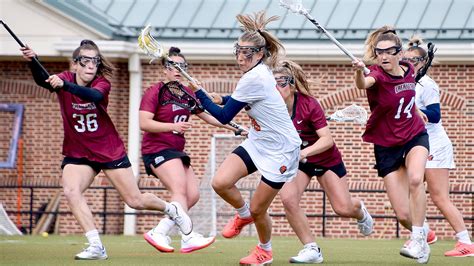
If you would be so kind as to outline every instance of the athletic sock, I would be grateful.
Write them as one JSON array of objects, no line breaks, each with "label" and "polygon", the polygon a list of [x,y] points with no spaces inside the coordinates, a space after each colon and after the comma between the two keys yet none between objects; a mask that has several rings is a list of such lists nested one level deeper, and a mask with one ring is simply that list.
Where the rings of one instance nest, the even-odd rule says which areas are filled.
[{"label": "athletic sock", "polygon": [[247,218],[251,216],[250,210],[249,206],[247,202],[246,203],[245,201],[244,206],[240,207],[242,208],[237,208],[236,211],[237,211],[240,218]]},{"label": "athletic sock", "polygon": [[98,230],[94,229],[94,230],[89,231],[85,233],[85,235],[88,240],[90,246],[98,246],[102,247],[103,246],[99,236],[99,234]]},{"label": "athletic sock", "polygon": [[271,241],[267,241],[269,242],[263,244],[259,242],[258,246],[263,249],[267,251],[272,251],[272,246]]},{"label": "athletic sock", "polygon": [[168,235],[171,229],[175,226],[175,222],[168,217],[167,216],[161,220],[158,225],[154,228],[154,232],[164,235]]},{"label": "athletic sock", "polygon": [[470,245],[472,244],[469,234],[467,230],[463,230],[463,231],[456,233],[456,238],[457,238],[459,242]]},{"label": "athletic sock", "polygon": [[424,235],[424,236],[426,240],[426,234],[424,234],[424,228],[422,227],[416,226],[412,226],[412,233],[411,235],[412,239],[416,239],[414,238],[419,235]]},{"label": "athletic sock", "polygon": [[316,242],[311,242],[306,244],[305,244],[303,248],[305,249],[310,248],[318,248],[318,244],[317,246]]}]

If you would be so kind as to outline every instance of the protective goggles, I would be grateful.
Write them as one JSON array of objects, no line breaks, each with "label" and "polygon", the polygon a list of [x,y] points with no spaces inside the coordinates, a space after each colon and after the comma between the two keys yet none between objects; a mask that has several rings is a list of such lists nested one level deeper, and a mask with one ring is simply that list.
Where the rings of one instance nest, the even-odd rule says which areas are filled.
[{"label": "protective goggles", "polygon": [[402,61],[407,61],[411,63],[415,66],[419,63],[424,61],[424,57],[420,56],[416,57],[409,58],[407,57],[402,58]]},{"label": "protective goggles", "polygon": [[374,52],[377,56],[385,54],[392,55],[392,56],[396,55],[401,51],[401,47],[399,46],[393,46],[385,49],[377,48],[374,49]]},{"label": "protective goggles", "polygon": [[172,71],[171,70],[175,69],[175,64],[179,66],[183,71],[187,71],[188,67],[188,64],[184,62],[180,63],[182,62],[167,61],[165,62],[165,66],[168,70]]},{"label": "protective goggles", "polygon": [[289,84],[293,85],[294,83],[294,78],[290,76],[283,76],[275,78],[275,80],[277,84],[280,88],[284,88],[285,87]]},{"label": "protective goggles", "polygon": [[245,58],[250,58],[255,54],[262,50],[262,48],[265,46],[256,47],[258,46],[241,46],[236,43],[235,45],[234,43],[234,48],[233,53],[236,57],[240,54],[244,55]]},{"label": "protective goggles", "polygon": [[92,63],[96,68],[101,62],[101,60],[99,56],[92,57],[84,56],[76,56],[78,57],[74,58],[74,62],[78,62],[82,67],[84,67],[90,63]]}]

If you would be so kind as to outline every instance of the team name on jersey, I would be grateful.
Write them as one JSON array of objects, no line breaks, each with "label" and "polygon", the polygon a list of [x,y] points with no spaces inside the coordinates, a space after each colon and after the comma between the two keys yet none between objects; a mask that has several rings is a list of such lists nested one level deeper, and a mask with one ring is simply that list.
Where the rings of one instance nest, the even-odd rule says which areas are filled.
[{"label": "team name on jersey", "polygon": [[410,90],[415,90],[416,86],[416,84],[414,83],[405,83],[397,85],[394,88],[396,94],[399,94],[397,93],[405,91]]},{"label": "team name on jersey", "polygon": [[72,108],[76,110],[92,110],[97,109],[96,104],[92,102],[90,103],[86,103],[82,104],[76,103],[72,103]]}]

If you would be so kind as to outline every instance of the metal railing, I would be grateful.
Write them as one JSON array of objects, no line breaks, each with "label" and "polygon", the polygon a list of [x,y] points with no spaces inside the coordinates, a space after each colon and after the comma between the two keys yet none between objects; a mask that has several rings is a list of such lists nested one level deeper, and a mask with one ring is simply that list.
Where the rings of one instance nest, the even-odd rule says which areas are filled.
[{"label": "metal railing", "polygon": [[[15,214],[28,215],[29,225],[26,232],[30,234],[32,233],[35,222],[33,221],[35,216],[45,214],[62,215],[66,214],[71,216],[73,212],[67,211],[48,211],[34,210],[35,202],[35,192],[46,189],[57,190],[62,190],[62,186],[22,186],[22,190],[29,190],[29,199],[28,210],[19,211],[5,210],[10,214]],[[156,212],[147,211],[143,211],[136,213],[130,213],[118,211],[112,211],[108,210],[107,198],[109,190],[115,190],[115,188],[111,186],[98,186],[94,187],[90,187],[89,190],[101,190],[103,194],[102,210],[93,212],[93,214],[102,218],[102,233],[107,234],[107,220],[109,216],[115,216],[134,215],[139,216],[152,215],[156,215]],[[325,191],[321,189],[306,189],[305,193],[321,193],[322,207],[321,213],[305,214],[309,217],[317,217],[322,218],[321,225],[322,226],[321,233],[323,237],[326,236],[326,225],[329,218],[336,218],[341,216],[333,214],[328,214],[328,205]],[[395,215],[372,215],[373,218],[389,219],[393,219],[396,227],[396,237],[400,238],[400,225]],[[386,193],[385,190],[351,189],[350,193]],[[474,191],[450,191],[450,194],[461,194],[470,195],[474,211]],[[160,187],[143,187],[139,189],[141,190],[163,191],[166,188]],[[445,216],[427,216],[427,220],[445,220]],[[474,228],[474,216],[468,217],[464,216],[463,219],[471,222],[471,228]],[[18,189],[18,186],[0,186],[0,189]],[[284,217],[285,213],[270,213],[271,216],[276,217]],[[246,188],[240,190],[250,192],[250,198],[255,190]],[[225,214],[217,214],[221,215],[225,216]]]}]

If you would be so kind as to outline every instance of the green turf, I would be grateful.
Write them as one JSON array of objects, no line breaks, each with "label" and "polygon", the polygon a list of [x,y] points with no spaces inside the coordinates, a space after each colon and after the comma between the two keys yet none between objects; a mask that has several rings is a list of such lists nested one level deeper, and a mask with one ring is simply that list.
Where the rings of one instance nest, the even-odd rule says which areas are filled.
[{"label": "green turf", "polygon": [[[0,236],[0,265],[122,265],[237,265],[240,258],[244,256],[257,242],[256,238],[244,237],[239,237],[235,239],[228,239],[218,238],[213,245],[205,249],[190,254],[170,253],[166,254],[158,252],[144,241],[141,237],[111,236],[103,236],[102,239],[107,249],[109,259],[105,261],[74,261],[73,256],[84,247],[85,238],[80,236],[51,236],[47,237],[35,236]],[[382,240],[318,239],[318,243],[322,249],[324,257],[324,264],[329,265],[418,265],[415,261],[403,257],[398,254],[399,249],[403,243],[403,240]],[[301,246],[296,237],[274,237],[273,242],[274,260],[273,265],[289,265],[288,261],[289,257],[296,255]],[[454,241],[438,241],[432,248],[432,253],[429,265],[474,265],[474,257],[466,258],[449,258],[442,256],[445,251],[453,248]],[[173,239],[172,245],[179,251],[179,239]]]}]

